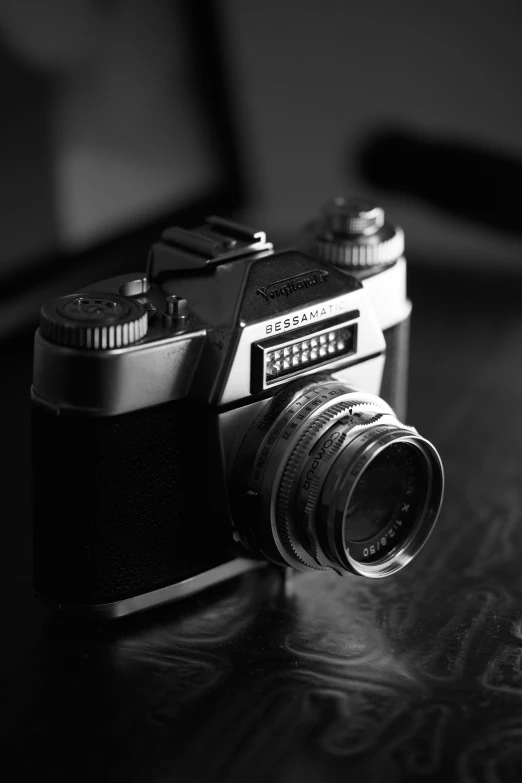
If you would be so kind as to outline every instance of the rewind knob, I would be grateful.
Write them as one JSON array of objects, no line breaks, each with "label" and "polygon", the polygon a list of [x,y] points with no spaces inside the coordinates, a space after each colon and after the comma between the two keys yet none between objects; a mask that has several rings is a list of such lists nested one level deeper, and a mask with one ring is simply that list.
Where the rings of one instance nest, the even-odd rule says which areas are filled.
[{"label": "rewind knob", "polygon": [[148,318],[146,308],[137,300],[106,292],[89,291],[56,298],[45,304],[42,308],[40,316],[40,332],[43,337],[51,342],[68,347],[92,350],[105,350],[129,346],[141,340],[147,334]]}]

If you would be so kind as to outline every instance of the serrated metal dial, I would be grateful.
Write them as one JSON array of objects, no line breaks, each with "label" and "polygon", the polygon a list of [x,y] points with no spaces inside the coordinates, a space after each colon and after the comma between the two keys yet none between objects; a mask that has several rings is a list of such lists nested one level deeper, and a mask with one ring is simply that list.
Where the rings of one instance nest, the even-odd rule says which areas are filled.
[{"label": "serrated metal dial", "polygon": [[57,298],[43,305],[40,316],[40,332],[45,339],[62,346],[91,350],[103,350],[119,348],[131,345],[139,341],[147,334],[148,318],[146,308],[139,301],[111,293],[90,291]]},{"label": "serrated metal dial", "polygon": [[[290,529],[287,510],[290,502],[301,459],[319,434],[337,419],[349,414],[350,403],[338,403],[319,415],[315,421],[311,424],[295,448],[287,465],[279,486],[276,503],[276,523],[279,535],[292,552],[301,562],[309,567],[321,569],[320,565],[306,561],[299,555],[293,542],[294,538]],[[316,549],[316,540],[310,540],[314,550]]]},{"label": "serrated metal dial", "polygon": [[402,229],[386,222],[383,209],[367,199],[349,200],[339,197],[329,202],[323,207],[321,218],[308,224],[304,232],[304,244],[306,250],[322,260],[345,269],[361,270],[393,263],[404,254],[404,234]]},{"label": "serrated metal dial", "polygon": [[310,245],[310,251],[323,260],[340,267],[353,267],[364,268],[393,263],[404,253],[404,234],[401,228],[397,228],[396,233],[371,244],[363,244],[352,240],[328,239],[321,237],[314,238]]}]

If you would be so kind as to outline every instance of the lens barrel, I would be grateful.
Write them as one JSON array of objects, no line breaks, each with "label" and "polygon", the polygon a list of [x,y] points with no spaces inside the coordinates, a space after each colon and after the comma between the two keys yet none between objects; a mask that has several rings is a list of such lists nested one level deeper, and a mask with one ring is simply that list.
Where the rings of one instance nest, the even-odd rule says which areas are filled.
[{"label": "lens barrel", "polygon": [[[353,573],[375,578],[391,575],[402,568],[419,552],[434,527],[442,501],[444,480],[441,460],[435,448],[413,428],[399,422],[390,407],[377,396],[358,391],[326,375],[290,384],[272,400],[256,419],[245,437],[237,459],[234,480],[235,492],[249,499],[246,505],[239,503],[234,515],[240,535],[249,545],[273,561],[301,570],[333,570],[341,575]],[[245,515],[246,506],[248,520],[240,520],[237,515]]]}]

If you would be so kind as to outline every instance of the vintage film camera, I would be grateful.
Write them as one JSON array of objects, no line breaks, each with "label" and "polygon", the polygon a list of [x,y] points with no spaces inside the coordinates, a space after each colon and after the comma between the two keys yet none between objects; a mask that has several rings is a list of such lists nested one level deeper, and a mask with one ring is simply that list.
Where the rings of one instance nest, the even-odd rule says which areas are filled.
[{"label": "vintage film camera", "polygon": [[267,562],[300,570],[331,570],[340,575],[382,577],[395,573],[417,555],[436,522],[443,495],[443,469],[435,447],[395,416],[404,414],[410,304],[406,297],[402,231],[385,221],[383,210],[370,203],[335,199],[304,232],[302,241],[310,254],[295,250],[275,251],[263,233],[213,216],[194,231],[170,227],[151,249],[146,273],[115,277],[44,304],[35,341],[33,400],[34,579],[36,593],[49,605],[67,612],[117,617],[171,601]]}]

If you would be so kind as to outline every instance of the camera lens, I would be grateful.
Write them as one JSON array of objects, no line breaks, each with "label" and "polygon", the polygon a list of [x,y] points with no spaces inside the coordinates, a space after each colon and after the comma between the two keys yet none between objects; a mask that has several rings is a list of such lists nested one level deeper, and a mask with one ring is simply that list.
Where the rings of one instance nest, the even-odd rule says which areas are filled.
[{"label": "camera lens", "polygon": [[[434,447],[413,428],[399,422],[387,404],[376,396],[356,391],[327,377],[316,382],[302,381],[284,388],[260,414],[245,437],[237,462],[236,489],[251,499],[244,538],[271,560],[300,569],[332,569],[340,574],[355,573],[370,577],[385,577],[405,566],[421,549],[436,522],[443,495],[443,473],[440,459]],[[238,517],[245,512],[238,507]]]},{"label": "camera lens", "polygon": [[428,478],[422,453],[413,445],[399,442],[389,445],[371,461],[354,488],[346,505],[344,523],[344,544],[354,559],[375,561],[407,538],[422,508],[422,504],[428,488]]}]

